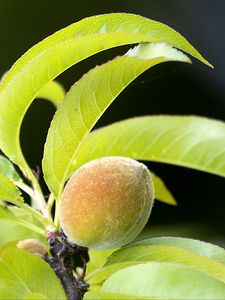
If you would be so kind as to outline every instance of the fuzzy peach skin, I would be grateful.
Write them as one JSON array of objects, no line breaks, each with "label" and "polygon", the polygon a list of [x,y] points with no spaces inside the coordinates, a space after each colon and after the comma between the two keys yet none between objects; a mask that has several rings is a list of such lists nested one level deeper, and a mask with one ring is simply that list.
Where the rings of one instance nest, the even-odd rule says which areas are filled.
[{"label": "fuzzy peach skin", "polygon": [[145,225],[150,214],[153,203],[154,197],[153,183],[148,170],[145,165],[129,158],[114,156],[109,157],[105,157],[94,160],[80,167],[72,176],[66,185],[63,192],[60,204],[60,209],[59,218],[61,227],[71,242],[94,249],[106,249],[119,247],[128,243],[134,239],[141,231]]},{"label": "fuzzy peach skin", "polygon": [[47,254],[47,250],[44,244],[39,241],[40,240],[32,239],[24,239],[26,240],[22,240],[17,243],[17,247],[23,250],[30,252],[30,253],[43,255],[43,256]]}]

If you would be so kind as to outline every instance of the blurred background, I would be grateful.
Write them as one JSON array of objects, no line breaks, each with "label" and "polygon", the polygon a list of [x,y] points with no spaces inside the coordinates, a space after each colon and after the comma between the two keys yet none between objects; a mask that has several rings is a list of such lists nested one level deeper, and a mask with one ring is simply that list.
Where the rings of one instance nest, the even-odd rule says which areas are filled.
[{"label": "blurred background", "polygon": [[[214,65],[215,69],[211,69],[193,59],[193,65],[173,63],[162,64],[148,71],[132,83],[117,99],[96,126],[101,126],[133,116],[160,114],[200,115],[225,121],[225,39],[224,35],[225,23],[225,0],[191,0],[187,1],[173,0],[138,0],[103,1],[89,0],[84,1],[66,0],[62,1],[52,0],[19,0],[0,0],[0,36],[1,40],[0,55],[0,75],[7,71],[14,62],[30,47],[52,33],[85,17],[97,14],[113,12],[132,12],[165,23],[178,31],[183,35]],[[184,168],[150,162],[149,168],[162,177],[178,202],[177,208],[156,201],[149,224],[149,230],[152,235],[177,235],[198,238],[225,246],[225,179],[220,177]],[[41,165],[43,146],[49,124],[54,113],[54,107],[49,103],[39,99],[33,103],[26,116],[22,126],[21,141],[25,155],[33,169]],[[67,90],[85,72],[96,65],[106,61],[126,51],[128,47],[121,47],[97,55],[75,66],[60,76],[59,80]]]}]

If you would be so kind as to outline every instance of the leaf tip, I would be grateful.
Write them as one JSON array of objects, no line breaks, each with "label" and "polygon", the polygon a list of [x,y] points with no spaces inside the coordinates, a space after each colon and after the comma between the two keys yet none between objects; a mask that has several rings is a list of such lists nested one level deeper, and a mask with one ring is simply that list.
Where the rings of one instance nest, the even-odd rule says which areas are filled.
[{"label": "leaf tip", "polygon": [[205,64],[207,66],[213,69],[214,69],[214,66],[208,61],[203,57],[201,55],[201,62]]},{"label": "leaf tip", "polygon": [[141,43],[128,51],[126,55],[132,57],[137,57],[141,59],[152,59],[161,57],[165,57],[167,60],[184,62],[191,63],[191,61],[189,57],[182,52],[175,48],[165,43]]}]

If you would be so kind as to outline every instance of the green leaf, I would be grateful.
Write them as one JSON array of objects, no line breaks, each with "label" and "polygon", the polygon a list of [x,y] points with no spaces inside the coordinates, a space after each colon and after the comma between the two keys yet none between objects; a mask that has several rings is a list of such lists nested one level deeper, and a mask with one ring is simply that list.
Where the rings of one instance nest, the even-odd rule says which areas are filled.
[{"label": "green leaf", "polygon": [[20,181],[21,179],[17,172],[16,171],[13,165],[8,159],[1,155],[0,156],[0,173],[2,173],[9,178],[14,181]]},{"label": "green leaf", "polygon": [[154,238],[149,238],[135,242],[131,243],[125,247],[135,247],[140,246],[153,245],[172,246],[184,249],[192,252],[198,255],[207,257],[219,262],[225,264],[225,249],[222,248],[216,245],[193,239],[188,238],[174,237],[152,237]]},{"label": "green leaf", "polygon": [[[191,266],[209,274],[221,280],[225,279],[224,275],[225,271],[224,261],[225,250],[215,245],[191,239],[184,238],[162,237],[157,238],[152,238],[132,243],[117,251],[108,259],[106,266],[92,273],[87,275],[87,279],[90,284],[99,284],[115,272],[127,266],[125,264],[131,265],[150,260],[172,262],[177,262]],[[168,246],[166,247],[159,247],[158,245]],[[185,252],[183,249],[189,250]],[[150,248],[145,246],[151,246]]]},{"label": "green leaf", "polygon": [[152,262],[150,263],[142,264],[128,267],[117,272],[105,281],[101,289],[102,292],[114,293],[144,297],[149,295],[161,299],[165,298],[168,299],[212,299],[225,299],[225,284],[205,274],[179,264],[169,263],[162,263]]},{"label": "green leaf", "polygon": [[204,257],[183,249],[171,246],[151,245],[146,246],[140,246],[125,248],[123,248],[113,253],[111,257],[107,261],[106,265],[110,265],[125,262],[136,262],[134,261],[140,262],[151,261],[166,262],[177,263],[189,266],[197,270],[207,274],[211,276],[224,282],[225,284],[225,265],[207,257]]},{"label": "green leaf", "polygon": [[37,98],[42,98],[50,101],[54,105],[57,107],[62,101],[64,99],[65,95],[65,91],[62,85],[56,81],[50,81],[41,89],[36,97]]},{"label": "green leaf", "polygon": [[1,253],[2,253],[6,250],[10,248],[14,248],[17,247],[18,240],[15,240],[8,242],[1,245],[1,242],[0,245],[0,256],[1,258]]},{"label": "green leaf", "polygon": [[46,236],[45,231],[44,229],[31,223],[26,221],[26,220],[18,218],[11,210],[9,206],[4,206],[0,205],[0,219],[5,220],[12,222],[16,222],[15,223],[23,226],[33,230],[40,234],[44,236]]},{"label": "green leaf", "polygon": [[138,299],[142,300],[147,299],[151,300],[152,299],[157,299],[154,297],[155,298],[149,297],[140,297],[129,295],[125,295],[113,293],[99,292],[88,291],[84,296],[84,299],[87,300],[117,300],[121,299],[126,300],[138,300]]},{"label": "green leaf", "polygon": [[38,293],[45,296],[50,299],[66,299],[64,291],[59,280],[49,265],[41,259],[25,251],[22,251],[16,248],[9,248],[1,253],[0,268],[0,299],[23,299],[27,297],[30,299],[36,299],[34,298],[29,298],[32,293]]},{"label": "green leaf", "polygon": [[117,96],[130,82],[147,69],[159,63],[167,61],[178,61],[189,62],[188,58],[183,54],[177,50],[170,47],[165,44],[142,44],[129,51],[125,55],[93,69],[89,72],[75,84],[67,94],[62,104],[57,111],[51,124],[47,138],[44,151],[43,168],[45,179],[50,190],[57,198],[60,194],[65,182],[71,173],[79,145],[93,127],[104,112]]},{"label": "green leaf", "polygon": [[1,204],[0,209],[0,218],[3,219],[11,219],[15,217],[12,212],[7,208],[9,207],[3,206]]},{"label": "green leaf", "polygon": [[113,156],[117,155],[130,157],[139,160],[153,161],[187,167],[223,176],[225,176],[225,123],[215,120],[193,116],[188,117],[180,116],[148,116],[144,117],[139,117],[115,123],[111,125],[95,131],[88,136],[80,148],[76,158],[76,169],[84,163],[102,156]]},{"label": "green leaf", "polygon": [[125,261],[127,262],[114,263],[111,265],[107,265],[92,273],[88,274],[85,278],[85,279],[91,286],[94,285],[98,285],[103,283],[101,282],[103,282],[113,274],[120,270],[133,265],[140,264],[140,261]]},{"label": "green leaf", "polygon": [[191,266],[209,274],[221,280],[225,281],[225,250],[222,248],[212,244],[193,239],[172,237],[157,237],[155,238],[150,238],[132,243],[113,253],[109,258],[105,266],[94,272],[87,274],[86,278],[90,284],[99,284],[105,280],[115,272],[129,265],[133,265],[145,261],[153,261],[176,262]]},{"label": "green leaf", "polygon": [[89,249],[89,254],[90,260],[87,265],[86,275],[87,274],[89,274],[95,271],[100,268],[106,263],[107,259],[116,249],[99,250]]},{"label": "green leaf", "polygon": [[[4,175],[5,174],[0,173],[0,204],[4,202],[1,201],[6,201],[17,206],[26,211],[38,220],[44,225],[47,223],[46,218],[40,213],[36,210],[29,206],[28,204],[24,203],[24,201],[22,197],[19,196],[21,195],[20,191],[10,179]],[[17,185],[22,185],[24,184],[19,181],[15,183],[19,184]],[[41,230],[42,234],[44,234],[43,230]],[[25,226],[27,226],[27,223],[24,223]]]},{"label": "green leaf", "polygon": [[21,150],[19,141],[21,124],[24,116],[29,106],[43,87],[66,69],[87,57],[99,52],[116,46],[142,42],[164,42],[171,46],[176,47],[192,55],[207,65],[211,66],[179,33],[167,26],[140,16],[129,14],[118,13],[96,16],[82,20],[57,32],[44,40],[33,47],[15,63],[11,70],[7,72],[0,84],[0,105],[1,109],[0,122],[0,149],[16,164],[17,164],[28,177],[33,178],[33,175],[24,158]]},{"label": "green leaf", "polygon": [[165,184],[160,177],[156,176],[152,171],[151,174],[153,180],[155,193],[155,198],[158,200],[171,205],[177,205],[177,203],[170,191],[167,188]]},{"label": "green leaf", "polygon": [[24,224],[16,222],[12,219],[0,219],[0,245],[3,245],[10,242],[17,240],[21,240],[29,238],[35,238],[43,242],[44,243],[46,243],[46,237],[45,237],[41,234],[40,234],[33,230],[33,226],[31,225],[34,225],[38,227],[43,230],[43,226],[35,219],[34,219],[33,215],[28,212],[17,207],[8,207],[13,214],[15,216],[19,219],[24,221],[28,224],[30,224],[28,226],[24,226]]},{"label": "green leaf", "polygon": [[[64,87],[58,82],[54,80],[53,81],[49,81],[39,92],[36,96],[36,98],[40,98],[48,100],[55,106],[57,107],[64,98],[66,93]],[[3,81],[6,76],[8,72],[8,71],[4,73],[0,79],[0,82]],[[0,164],[1,166],[1,162],[0,160]]]},{"label": "green leaf", "polygon": [[18,200],[21,194],[20,192],[11,180],[2,173],[0,173],[0,200],[9,201],[9,202]]},{"label": "green leaf", "polygon": [[28,295],[27,295],[25,299],[23,300],[47,300],[50,298],[48,298],[42,294],[38,293],[32,293]]}]

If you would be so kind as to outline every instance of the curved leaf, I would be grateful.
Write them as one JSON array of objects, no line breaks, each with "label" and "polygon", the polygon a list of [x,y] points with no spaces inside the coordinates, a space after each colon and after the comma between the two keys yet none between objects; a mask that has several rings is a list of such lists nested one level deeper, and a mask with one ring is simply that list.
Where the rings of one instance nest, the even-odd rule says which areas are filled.
[{"label": "curved leaf", "polygon": [[[36,98],[42,98],[50,101],[53,105],[57,107],[59,104],[64,98],[66,93],[64,88],[60,83],[55,80],[51,81],[49,81],[39,92],[36,96]],[[0,83],[5,78],[8,72],[8,71],[4,73],[0,79]]]},{"label": "curved leaf", "polygon": [[50,299],[66,299],[64,291],[59,280],[49,265],[41,259],[25,251],[22,251],[16,248],[9,248],[1,253],[0,266],[0,299],[23,299],[27,297],[30,299],[30,294],[34,293],[43,295]]},{"label": "curved leaf", "polygon": [[86,162],[102,156],[125,156],[140,160],[153,161],[187,167],[223,176],[225,176],[225,123],[215,120],[193,116],[188,117],[180,116],[148,116],[144,117],[139,117],[115,123],[111,125],[95,131],[89,135],[79,149],[76,159],[76,169]]},{"label": "curved leaf", "polygon": [[113,253],[111,257],[107,260],[106,266],[119,263],[126,262],[136,262],[134,261],[141,262],[151,261],[166,262],[177,263],[189,266],[197,270],[207,274],[211,276],[224,282],[225,284],[225,265],[207,257],[197,255],[192,252],[179,248],[171,246],[150,245],[146,246],[140,246],[125,248],[119,250]]},{"label": "curved leaf", "polygon": [[19,175],[16,171],[13,165],[8,159],[1,155],[0,156],[0,173],[2,173],[9,178],[14,181],[20,181],[21,179]]},{"label": "curved leaf", "polygon": [[[207,65],[212,66],[209,62],[205,60],[197,50],[188,43],[188,41],[173,29],[166,25],[161,23],[138,15],[125,13],[113,13],[109,14],[106,14],[85,18],[78,22],[74,23],[46,38],[41,42],[37,44],[30,49],[16,62],[11,70],[6,72],[2,77],[3,87],[29,62],[51,47],[59,46],[67,41],[79,39],[78,46],[81,44],[81,39],[95,35],[101,35],[104,39],[108,34],[112,40],[113,39],[108,47],[112,47],[127,43],[150,42],[165,42],[170,45],[190,54]],[[120,39],[122,32],[123,34],[124,43]],[[103,45],[99,45],[99,47],[107,47]],[[93,46],[89,44],[90,49]],[[138,40],[134,40],[136,36]],[[80,55],[84,55],[81,52]]]},{"label": "curved leaf", "polygon": [[59,82],[55,81],[50,81],[41,89],[36,97],[37,98],[42,98],[50,101],[54,105],[57,107],[62,101],[64,99],[66,92],[65,94],[65,90],[63,87]]},{"label": "curved leaf", "polygon": [[60,194],[65,182],[71,174],[77,150],[80,144],[84,138],[89,132],[103,113],[116,97],[130,82],[147,69],[159,63],[167,61],[180,61],[189,62],[188,58],[183,54],[177,50],[170,47],[165,44],[141,44],[125,55],[93,69],[89,72],[75,84],[67,94],[62,104],[57,111],[54,117],[49,130],[44,150],[43,168],[45,179],[51,192],[53,192],[57,199]]},{"label": "curved leaf", "polygon": [[21,123],[24,116],[30,104],[43,87],[50,81],[65,70],[83,59],[96,53],[113,47],[132,43],[147,42],[163,42],[187,52],[200,60],[204,63],[210,65],[179,33],[167,26],[140,16],[119,13],[115,14],[100,15],[85,19],[57,32],[33,47],[15,63],[11,70],[7,72],[0,84],[0,105],[1,109],[0,120],[0,149],[31,178],[32,174],[25,161],[21,151],[19,140]]},{"label": "curved leaf", "polygon": [[151,245],[156,245],[171,246],[181,248],[192,252],[198,255],[207,257],[219,262],[225,264],[225,249],[213,244],[194,239],[177,237],[152,237],[154,238],[149,238],[142,240],[134,242],[124,247],[133,247]]},{"label": "curved leaf", "polygon": [[140,263],[148,260],[170,262],[177,262],[191,266],[218,278],[219,279],[224,281],[225,269],[225,250],[222,248],[212,244],[193,239],[172,237],[157,237],[155,238],[150,238],[132,243],[113,253],[108,259],[105,266],[87,275],[86,279],[91,285],[99,284],[105,280],[115,272],[128,266]]},{"label": "curved leaf", "polygon": [[225,284],[222,282],[202,273],[185,266],[177,264],[152,262],[149,263],[132,266],[121,270],[114,274],[105,281],[101,289],[103,292],[123,294],[144,297],[148,295],[162,299],[195,299],[225,299]]}]

